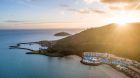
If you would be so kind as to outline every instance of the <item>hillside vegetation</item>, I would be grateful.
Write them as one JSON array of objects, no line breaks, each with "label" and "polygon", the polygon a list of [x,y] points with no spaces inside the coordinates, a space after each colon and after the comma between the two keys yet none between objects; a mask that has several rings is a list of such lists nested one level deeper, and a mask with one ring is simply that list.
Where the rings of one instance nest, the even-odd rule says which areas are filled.
[{"label": "hillside vegetation", "polygon": [[48,52],[55,53],[55,52],[64,54],[65,55],[74,54],[82,56],[82,52],[88,51],[99,52],[106,52],[114,54],[121,57],[124,57],[132,59],[139,61],[140,61],[140,23],[131,23],[124,26],[119,26],[116,24],[111,24],[96,28],[87,29],[87,30],[81,32],[71,36],[58,40],[56,44],[51,47],[48,48]]}]

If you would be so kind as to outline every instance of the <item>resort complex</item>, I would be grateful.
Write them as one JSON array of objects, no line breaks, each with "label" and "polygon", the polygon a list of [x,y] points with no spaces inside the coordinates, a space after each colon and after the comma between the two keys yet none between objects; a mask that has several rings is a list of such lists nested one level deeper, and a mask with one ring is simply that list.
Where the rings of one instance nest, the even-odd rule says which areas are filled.
[{"label": "resort complex", "polygon": [[140,78],[140,63],[134,60],[132,60],[124,58],[118,57],[112,54],[106,53],[92,52],[84,52],[82,58],[81,63],[88,65],[92,65],[94,66],[102,64],[108,64],[112,66],[114,68],[122,72],[132,78]]}]

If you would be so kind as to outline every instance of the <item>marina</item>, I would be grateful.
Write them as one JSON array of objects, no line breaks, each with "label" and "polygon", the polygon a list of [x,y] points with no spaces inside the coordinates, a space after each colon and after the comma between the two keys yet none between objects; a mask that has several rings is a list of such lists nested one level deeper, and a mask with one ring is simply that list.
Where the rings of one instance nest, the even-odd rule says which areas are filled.
[{"label": "marina", "polygon": [[114,68],[122,72],[132,78],[140,78],[140,69],[138,68],[140,65],[140,63],[136,61],[124,58],[118,57],[112,54],[106,53],[92,52],[84,52],[82,58],[81,62],[84,64],[89,65],[95,65],[95,66],[97,65],[106,64],[110,65]]}]

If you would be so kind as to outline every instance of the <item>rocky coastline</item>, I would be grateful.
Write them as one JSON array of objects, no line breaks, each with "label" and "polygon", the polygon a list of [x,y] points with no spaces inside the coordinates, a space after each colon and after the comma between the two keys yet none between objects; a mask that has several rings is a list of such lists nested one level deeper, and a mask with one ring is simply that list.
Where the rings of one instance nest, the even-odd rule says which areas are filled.
[{"label": "rocky coastline", "polygon": [[37,44],[43,47],[50,47],[54,45],[56,45],[54,44],[58,41],[56,40],[54,41],[43,41],[33,42],[19,43],[13,46],[9,46],[9,49],[21,49],[29,51],[30,52],[26,52],[26,54],[39,54],[48,56],[53,57],[63,57],[64,55],[60,53],[57,53],[53,52],[55,53],[51,52],[48,52],[47,49],[41,48],[38,49],[40,50],[36,50],[28,48],[21,47],[22,44],[30,45]]}]

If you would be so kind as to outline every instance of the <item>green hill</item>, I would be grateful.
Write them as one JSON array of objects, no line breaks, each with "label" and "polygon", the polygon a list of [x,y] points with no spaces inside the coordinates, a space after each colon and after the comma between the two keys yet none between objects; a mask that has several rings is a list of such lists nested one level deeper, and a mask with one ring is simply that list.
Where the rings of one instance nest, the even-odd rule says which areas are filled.
[{"label": "green hill", "polygon": [[56,44],[51,47],[48,48],[48,52],[55,53],[61,53],[65,55],[74,54],[79,55],[83,54],[81,53],[87,51],[102,52],[106,52],[114,54],[121,57],[124,57],[137,60],[140,61],[140,27],[140,23],[131,23],[124,26],[120,26],[116,24],[111,24],[96,28],[87,29],[87,30],[81,32],[71,36],[58,40]]}]

